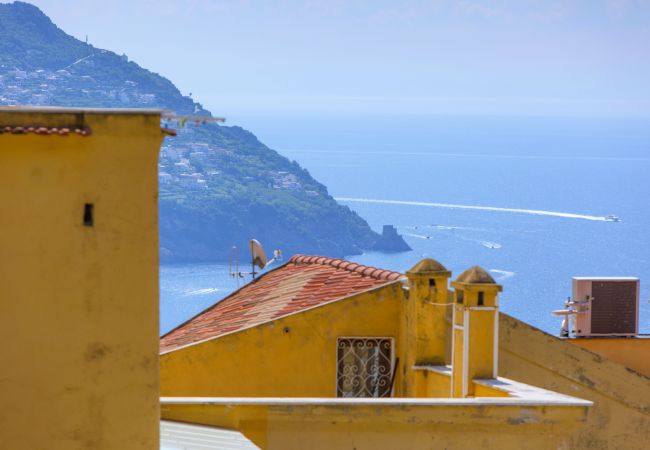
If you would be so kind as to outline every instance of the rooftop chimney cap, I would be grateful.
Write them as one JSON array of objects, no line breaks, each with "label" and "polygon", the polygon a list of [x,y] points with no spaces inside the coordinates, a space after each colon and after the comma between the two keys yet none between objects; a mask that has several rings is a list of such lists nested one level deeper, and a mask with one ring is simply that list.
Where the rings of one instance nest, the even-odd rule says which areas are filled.
[{"label": "rooftop chimney cap", "polygon": [[431,258],[425,258],[412,267],[411,269],[407,271],[407,275],[432,275],[434,274],[450,276],[452,274],[441,263]]},{"label": "rooftop chimney cap", "polygon": [[484,269],[479,266],[474,266],[464,271],[459,277],[454,281],[458,283],[473,284],[497,284],[491,275]]}]

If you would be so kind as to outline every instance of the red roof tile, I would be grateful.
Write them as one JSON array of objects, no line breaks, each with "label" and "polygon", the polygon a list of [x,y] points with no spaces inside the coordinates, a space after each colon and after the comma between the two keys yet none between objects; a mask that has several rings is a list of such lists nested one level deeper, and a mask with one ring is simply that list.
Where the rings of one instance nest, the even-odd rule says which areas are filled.
[{"label": "red roof tile", "polygon": [[17,134],[26,134],[33,133],[39,135],[59,135],[66,136],[73,133],[83,136],[89,136],[91,132],[90,128],[86,127],[82,128],[54,127],[30,126],[25,127],[21,126],[0,126],[0,134],[6,133]]},{"label": "red roof tile", "polygon": [[286,264],[266,273],[188,321],[161,337],[160,346],[161,352],[167,352],[183,346],[213,338],[234,331],[254,326],[322,304],[336,300],[390,283],[402,277],[400,273],[357,264],[342,260],[315,256],[295,255]]}]

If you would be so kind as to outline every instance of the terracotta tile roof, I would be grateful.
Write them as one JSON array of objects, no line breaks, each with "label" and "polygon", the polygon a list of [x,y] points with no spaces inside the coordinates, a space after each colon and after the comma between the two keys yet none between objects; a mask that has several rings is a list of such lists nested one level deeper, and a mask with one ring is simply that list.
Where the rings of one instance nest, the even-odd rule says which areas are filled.
[{"label": "terracotta tile roof", "polygon": [[316,256],[295,255],[285,264],[261,276],[224,299],[161,337],[160,352],[167,352],[180,347],[260,324],[313,307],[393,282],[403,276],[399,273],[367,266],[343,260]]},{"label": "terracotta tile roof", "polygon": [[82,128],[53,127],[31,126],[0,126],[0,134],[4,133],[19,134],[26,134],[33,133],[39,135],[60,135],[65,136],[71,134],[77,134],[83,136],[89,136],[91,132],[90,128],[86,127]]}]

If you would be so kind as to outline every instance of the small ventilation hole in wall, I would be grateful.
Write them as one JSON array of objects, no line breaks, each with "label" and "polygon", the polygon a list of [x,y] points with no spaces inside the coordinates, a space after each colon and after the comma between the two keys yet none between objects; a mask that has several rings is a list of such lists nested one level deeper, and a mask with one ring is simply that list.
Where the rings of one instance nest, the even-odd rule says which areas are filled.
[{"label": "small ventilation hole in wall", "polygon": [[86,203],[84,206],[84,210],[83,221],[84,226],[91,227],[94,225],[94,204],[90,203]]}]

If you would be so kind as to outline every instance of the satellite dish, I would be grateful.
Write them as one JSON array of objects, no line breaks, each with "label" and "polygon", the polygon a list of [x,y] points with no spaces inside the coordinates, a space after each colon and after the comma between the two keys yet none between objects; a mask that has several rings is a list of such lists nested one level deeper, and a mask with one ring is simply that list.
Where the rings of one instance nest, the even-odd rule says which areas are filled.
[{"label": "satellite dish", "polygon": [[257,266],[261,269],[264,269],[268,262],[268,259],[262,246],[260,242],[255,239],[251,239],[249,245],[250,243],[250,253],[251,251],[252,264]]}]

